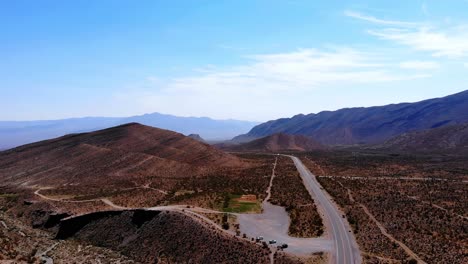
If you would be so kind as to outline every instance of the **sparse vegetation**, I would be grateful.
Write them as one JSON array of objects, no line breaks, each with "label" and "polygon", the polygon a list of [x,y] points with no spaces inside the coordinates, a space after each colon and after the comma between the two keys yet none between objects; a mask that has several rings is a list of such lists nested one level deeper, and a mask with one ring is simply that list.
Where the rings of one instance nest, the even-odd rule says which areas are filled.
[{"label": "sparse vegetation", "polygon": [[379,223],[383,225],[389,234],[409,248],[427,263],[467,263],[468,221],[466,217],[468,209],[468,188],[461,180],[466,177],[466,164],[462,163],[459,157],[439,157],[404,156],[384,154],[338,152],[333,156],[333,152],[309,154],[309,168],[317,174],[333,176],[318,178],[322,185],[345,211],[348,219],[355,233],[359,244],[364,253],[365,261],[369,263],[375,263],[381,258],[407,264],[412,258],[398,245],[382,234],[375,222],[370,219],[363,208],[367,208]]},{"label": "sparse vegetation", "polygon": [[316,237],[322,235],[323,231],[323,226],[322,219],[318,212],[313,200],[303,184],[302,180],[292,160],[288,157],[280,156],[278,159],[278,163],[276,169],[276,175],[273,181],[271,203],[285,207],[291,219],[289,230],[290,235],[298,237]]}]

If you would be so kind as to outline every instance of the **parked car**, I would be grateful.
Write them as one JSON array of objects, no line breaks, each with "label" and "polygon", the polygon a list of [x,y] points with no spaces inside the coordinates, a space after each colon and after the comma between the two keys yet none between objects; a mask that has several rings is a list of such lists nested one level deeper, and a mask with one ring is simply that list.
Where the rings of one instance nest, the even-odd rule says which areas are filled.
[{"label": "parked car", "polygon": [[269,240],[269,244],[274,244],[278,242],[275,240]]},{"label": "parked car", "polygon": [[280,244],[282,245],[278,245],[277,248],[278,250],[282,250],[288,247],[288,245],[286,244]]}]

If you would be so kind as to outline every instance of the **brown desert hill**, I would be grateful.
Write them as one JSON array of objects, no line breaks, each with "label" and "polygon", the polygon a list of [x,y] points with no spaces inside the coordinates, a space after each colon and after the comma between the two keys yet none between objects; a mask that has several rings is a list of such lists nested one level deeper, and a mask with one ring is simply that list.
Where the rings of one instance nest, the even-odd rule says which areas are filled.
[{"label": "brown desert hill", "polygon": [[238,164],[238,158],[178,133],[142,125],[135,123],[128,124],[88,133],[67,135],[62,137],[30,144],[0,152],[0,181],[5,185],[10,183],[26,185],[55,186],[66,184],[71,185],[100,184],[106,186],[123,184],[128,186],[130,182],[140,181],[146,178],[171,177],[194,175],[199,168],[214,166],[229,166]]},{"label": "brown desert hill", "polygon": [[308,137],[301,135],[290,135],[282,133],[278,133],[268,136],[239,145],[227,145],[223,148],[233,151],[251,151],[266,152],[289,151],[306,151],[326,149],[323,145]]},{"label": "brown desert hill", "polygon": [[463,124],[446,126],[437,128],[414,132],[406,133],[388,140],[384,144],[376,146],[376,148],[396,151],[417,152],[429,152],[433,153],[438,152],[444,152],[456,154],[468,153],[468,123]]}]

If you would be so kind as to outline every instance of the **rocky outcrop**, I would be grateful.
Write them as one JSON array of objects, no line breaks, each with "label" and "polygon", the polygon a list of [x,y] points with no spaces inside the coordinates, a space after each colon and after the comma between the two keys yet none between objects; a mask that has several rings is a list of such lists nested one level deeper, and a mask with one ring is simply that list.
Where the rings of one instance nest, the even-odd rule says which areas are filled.
[{"label": "rocky outcrop", "polygon": [[161,262],[180,263],[269,263],[268,254],[268,249],[262,249],[259,245],[227,235],[211,228],[190,217],[178,212],[133,210],[126,211],[116,211],[98,212],[62,220],[56,237],[60,239],[67,239],[72,238],[83,242],[117,251],[137,261],[144,263],[157,263]]}]

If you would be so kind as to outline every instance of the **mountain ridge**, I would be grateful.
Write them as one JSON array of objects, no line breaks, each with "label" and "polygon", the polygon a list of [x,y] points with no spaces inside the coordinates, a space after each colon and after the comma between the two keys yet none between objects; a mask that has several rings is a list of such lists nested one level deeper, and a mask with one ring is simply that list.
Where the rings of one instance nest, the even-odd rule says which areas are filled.
[{"label": "mountain ridge", "polygon": [[316,114],[312,113],[307,115],[301,114],[288,118],[283,118],[272,120],[254,127],[248,133],[235,137],[232,141],[243,142],[277,133],[285,133],[295,135],[303,135],[312,137],[322,144],[333,145],[374,144],[381,143],[392,137],[408,132],[468,122],[468,90],[444,97],[425,100],[414,103],[404,103],[381,106],[349,108],[345,108],[334,111],[323,111]]},{"label": "mountain ridge", "polygon": [[0,149],[7,149],[34,142],[58,137],[72,133],[76,133],[89,132],[116,126],[123,124],[135,122],[150,126],[176,131],[185,135],[192,134],[199,134],[205,139],[227,139],[246,132],[258,123],[254,122],[229,119],[225,120],[218,120],[205,117],[181,117],[157,113],[146,114],[128,117],[89,117],[52,120],[24,121],[0,121]]},{"label": "mountain ridge", "polygon": [[272,135],[241,144],[235,145],[218,145],[223,149],[234,151],[243,151],[268,152],[291,151],[301,151],[322,150],[326,148],[326,147],[311,138],[301,135],[290,135],[282,133],[278,133]]}]

